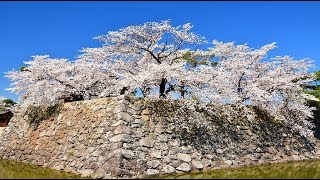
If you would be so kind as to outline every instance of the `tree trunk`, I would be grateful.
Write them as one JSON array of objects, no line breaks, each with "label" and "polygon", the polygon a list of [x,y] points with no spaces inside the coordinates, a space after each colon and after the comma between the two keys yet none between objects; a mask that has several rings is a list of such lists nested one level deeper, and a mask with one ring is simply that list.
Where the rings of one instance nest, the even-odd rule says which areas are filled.
[{"label": "tree trunk", "polygon": [[82,95],[78,95],[72,94],[68,97],[66,98],[64,98],[64,102],[68,102],[79,101],[84,100],[84,97]]},{"label": "tree trunk", "polygon": [[245,72],[243,72],[238,82],[238,86],[237,91],[238,93],[242,93],[241,82],[243,78],[243,77],[245,74]]},{"label": "tree trunk", "polygon": [[120,95],[122,95],[129,89],[127,87],[123,87],[120,92]]},{"label": "tree trunk", "polygon": [[150,94],[150,89],[148,86],[147,88],[142,88],[141,90],[144,98],[145,97],[149,94]]},{"label": "tree trunk", "polygon": [[184,98],[185,94],[184,86],[185,88],[183,81],[182,84],[180,87],[180,94],[181,98]]},{"label": "tree trunk", "polygon": [[185,94],[184,86],[182,86],[180,92],[181,98],[184,98]]},{"label": "tree trunk", "polygon": [[166,79],[164,77],[161,81],[159,91],[159,95],[160,97],[164,97],[165,98],[166,97],[165,92]]}]

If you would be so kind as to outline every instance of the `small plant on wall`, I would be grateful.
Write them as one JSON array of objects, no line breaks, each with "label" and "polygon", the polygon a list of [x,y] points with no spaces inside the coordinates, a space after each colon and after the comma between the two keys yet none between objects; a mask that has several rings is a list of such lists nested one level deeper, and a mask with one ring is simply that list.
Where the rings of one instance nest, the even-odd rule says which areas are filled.
[{"label": "small plant on wall", "polygon": [[36,130],[40,123],[44,120],[51,119],[49,118],[54,118],[60,111],[62,106],[59,104],[52,106],[29,106],[25,114],[28,117],[27,120],[30,126],[31,127],[35,130]]}]

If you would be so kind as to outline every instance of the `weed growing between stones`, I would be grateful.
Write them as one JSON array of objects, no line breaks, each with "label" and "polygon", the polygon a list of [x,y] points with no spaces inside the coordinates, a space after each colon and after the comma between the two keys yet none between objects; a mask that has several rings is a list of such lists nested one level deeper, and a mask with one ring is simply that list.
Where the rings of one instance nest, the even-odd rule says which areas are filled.
[{"label": "weed growing between stones", "polygon": [[70,158],[74,156],[74,152],[70,151],[68,153],[68,157]]},{"label": "weed growing between stones", "polygon": [[33,128],[33,130],[36,130],[39,125],[42,121],[50,118],[54,118],[60,111],[62,107],[61,103],[53,106],[29,106],[25,114],[27,116],[27,120],[31,128]]}]

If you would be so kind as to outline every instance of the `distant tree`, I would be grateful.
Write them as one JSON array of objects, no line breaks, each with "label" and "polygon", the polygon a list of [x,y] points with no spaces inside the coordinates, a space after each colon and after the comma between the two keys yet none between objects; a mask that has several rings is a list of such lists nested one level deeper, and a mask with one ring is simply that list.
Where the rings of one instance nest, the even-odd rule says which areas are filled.
[{"label": "distant tree", "polygon": [[313,82],[304,84],[301,86],[304,88],[304,92],[313,96],[313,98],[307,98],[307,105],[312,108],[314,108],[313,113],[314,115],[312,119],[315,125],[314,132],[315,130],[315,136],[318,138],[320,138],[320,83],[319,85],[320,79],[320,71],[317,71],[314,73],[315,79]]},{"label": "distant tree", "polygon": [[17,103],[10,99],[5,99],[2,101],[5,105],[5,107],[10,107],[16,104]]},{"label": "distant tree", "polygon": [[1,97],[0,98],[0,110],[4,110],[11,107],[15,104],[17,103],[12,100],[7,98]]},{"label": "distant tree", "polygon": [[20,72],[24,71],[28,71],[27,66],[21,66],[20,68]]}]

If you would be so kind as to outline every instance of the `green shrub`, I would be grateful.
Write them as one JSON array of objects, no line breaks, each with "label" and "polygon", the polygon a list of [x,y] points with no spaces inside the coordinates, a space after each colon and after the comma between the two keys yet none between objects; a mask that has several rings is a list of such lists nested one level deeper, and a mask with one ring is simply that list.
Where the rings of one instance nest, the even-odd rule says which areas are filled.
[{"label": "green shrub", "polygon": [[5,107],[10,107],[14,105],[15,104],[17,103],[10,99],[6,99],[2,101],[5,105]]}]

